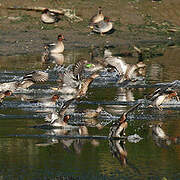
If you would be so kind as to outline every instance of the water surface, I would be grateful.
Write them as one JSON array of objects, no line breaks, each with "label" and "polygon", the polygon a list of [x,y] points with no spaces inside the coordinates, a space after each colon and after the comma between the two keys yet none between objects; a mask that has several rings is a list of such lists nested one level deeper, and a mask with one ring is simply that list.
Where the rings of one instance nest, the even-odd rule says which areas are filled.
[{"label": "water surface", "polygon": [[[179,136],[180,127],[179,120],[179,110],[170,108],[159,111],[153,108],[141,108],[132,113],[129,117],[126,135],[137,134],[144,139],[137,143],[132,143],[127,140],[123,143],[119,141],[110,141],[106,139],[68,139],[48,137],[48,135],[64,135],[63,130],[45,130],[36,128],[32,128],[32,126],[44,123],[44,118],[48,112],[53,111],[54,107],[50,107],[46,108],[24,101],[25,97],[34,98],[51,96],[53,92],[48,89],[52,85],[56,85],[56,74],[52,74],[55,64],[45,65],[42,64],[40,54],[34,55],[30,54],[28,55],[2,56],[1,61],[0,70],[1,82],[5,82],[17,79],[25,74],[34,70],[39,70],[49,68],[52,75],[47,83],[31,87],[30,90],[16,93],[6,99],[0,109],[0,174],[1,179],[54,179],[58,178],[71,179],[172,179],[176,179],[180,178],[180,151],[178,142],[174,143],[173,139]],[[103,85],[97,87],[92,85],[89,91],[87,99],[83,99],[83,103],[75,104],[72,108],[72,112],[71,124],[80,124],[83,128],[85,119],[78,117],[73,117],[73,114],[77,114],[82,110],[88,108],[95,109],[99,101],[107,112],[112,114],[115,120],[131,105],[126,102],[131,102],[144,98],[144,95],[155,90],[152,88],[134,88],[107,87]],[[169,82],[180,79],[179,70],[180,72],[179,58],[180,54],[179,47],[167,49],[162,56],[151,59],[145,61],[147,68],[145,79],[147,84],[154,84],[160,82]],[[84,48],[67,50],[64,54],[65,65],[76,62],[80,57],[89,57],[89,49]],[[152,135],[150,125],[159,122],[163,122],[163,129],[171,139],[168,143],[157,142]],[[101,131],[94,127],[87,127],[89,135],[108,136],[112,119],[106,119],[102,116],[98,121],[107,124]],[[78,135],[80,129],[74,129],[65,133],[65,135]],[[125,58],[128,63],[133,63],[137,62],[137,58],[133,57]],[[118,154],[118,147],[122,148],[126,155]],[[120,50],[118,48],[113,51],[118,54]],[[112,102],[122,102],[116,105]],[[124,106],[123,102],[127,103]]]}]

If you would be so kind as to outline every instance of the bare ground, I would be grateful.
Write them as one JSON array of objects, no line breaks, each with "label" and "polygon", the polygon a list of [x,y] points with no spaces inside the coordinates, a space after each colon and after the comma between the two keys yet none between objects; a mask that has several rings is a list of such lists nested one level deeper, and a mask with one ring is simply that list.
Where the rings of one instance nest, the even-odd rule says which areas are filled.
[{"label": "bare ground", "polygon": [[[77,47],[90,47],[91,45],[102,46],[108,42],[116,46],[121,46],[126,48],[135,44],[143,45],[146,43],[166,43],[170,41],[174,43],[180,43],[180,28],[179,30],[180,23],[179,19],[180,15],[180,0],[175,0],[171,1],[167,0],[162,0],[162,2],[153,2],[150,0],[121,0],[111,1],[107,0],[99,1],[94,0],[90,1],[81,0],[71,1],[53,0],[55,1],[45,0],[20,0],[16,1],[5,0],[1,0],[0,22],[1,23],[0,34],[0,55],[10,55],[23,53],[35,53],[42,52],[44,44],[56,41],[57,35],[61,33],[68,40],[64,42],[65,44],[65,49]],[[41,12],[18,10],[10,10],[5,8],[14,6],[31,7],[45,7],[58,9],[58,7],[65,8],[75,9],[76,15],[81,17],[84,21],[71,23],[66,17],[62,16],[60,21],[58,23],[51,25],[45,25],[40,20]],[[87,27],[90,17],[96,13],[98,6],[102,6],[104,14],[112,19],[115,31],[111,34],[108,34],[102,37],[98,34],[89,34],[90,31]]]}]

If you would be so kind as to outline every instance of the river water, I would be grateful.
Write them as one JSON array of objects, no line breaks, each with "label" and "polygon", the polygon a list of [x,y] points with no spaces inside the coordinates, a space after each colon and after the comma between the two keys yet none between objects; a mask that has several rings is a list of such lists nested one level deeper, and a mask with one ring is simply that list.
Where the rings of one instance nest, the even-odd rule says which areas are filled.
[{"label": "river water", "polygon": [[[26,55],[2,56],[1,59],[0,69],[1,83],[16,80],[25,74],[34,70],[44,70],[48,68],[51,75],[47,84],[36,85],[22,92],[16,92],[11,96],[6,98],[0,108],[0,179],[164,179],[180,179],[180,147],[178,142],[173,140],[179,136],[180,129],[179,116],[179,108],[164,108],[162,112],[154,108],[148,108],[142,107],[132,113],[128,119],[128,127],[125,132],[127,136],[136,134],[142,138],[138,143],[127,139],[123,141],[116,140],[108,140],[109,129],[112,123],[112,120],[116,120],[124,111],[130,107],[131,103],[144,98],[143,97],[155,89],[149,86],[139,87],[123,88],[115,86],[107,86],[102,83],[97,86],[92,84],[88,92],[88,97],[72,107],[72,117],[69,122],[73,125],[78,125],[88,131],[88,137],[95,136],[97,138],[72,138],[72,139],[50,136],[54,135],[64,136],[68,135],[73,136],[79,135],[79,129],[67,130],[46,130],[31,127],[43,123],[47,113],[52,112],[55,107],[43,107],[39,105],[27,102],[26,99],[35,99],[45,97],[51,97],[52,93],[49,87],[56,85],[56,74],[52,74],[57,65],[52,63],[47,65],[42,64],[41,59],[41,54],[30,54]],[[163,55],[145,61],[146,67],[145,83],[150,85],[163,82],[170,82],[180,79],[180,63],[179,59],[180,55],[180,47],[170,47],[164,51]],[[96,127],[90,126],[85,126],[86,120],[79,116],[79,112],[87,108],[95,109],[98,103],[102,105],[106,112],[111,113],[112,117],[107,118],[103,113],[98,120],[92,120],[103,124],[104,128],[100,130]],[[74,63],[79,57],[89,57],[89,49],[83,48],[77,49],[70,49],[64,52],[64,65]],[[162,128],[170,138],[167,142],[158,141],[152,134],[151,126],[162,121]],[[129,63],[135,63],[138,59],[134,57],[126,57],[125,60]],[[119,48],[113,50],[114,54],[119,54]]]}]

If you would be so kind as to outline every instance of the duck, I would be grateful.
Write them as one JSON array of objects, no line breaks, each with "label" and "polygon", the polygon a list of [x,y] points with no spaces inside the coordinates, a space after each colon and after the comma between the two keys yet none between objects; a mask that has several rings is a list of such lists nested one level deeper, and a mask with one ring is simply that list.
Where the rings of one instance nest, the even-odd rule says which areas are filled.
[{"label": "duck", "polygon": [[46,24],[51,24],[59,21],[60,20],[59,15],[60,14],[56,13],[49,11],[50,10],[46,8],[46,9],[43,10],[41,16],[41,21]]},{"label": "duck", "polygon": [[64,50],[64,45],[63,40],[65,40],[64,36],[61,34],[59,34],[57,40],[59,41],[56,43],[52,43],[45,46],[46,49],[48,46],[49,53],[53,53],[51,54],[56,53],[62,53]]},{"label": "duck", "polygon": [[29,101],[31,103],[40,103],[38,104],[44,107],[54,107],[55,105],[58,101],[60,97],[58,96],[60,95],[54,94],[52,97],[48,98],[41,98],[33,100],[34,99],[26,99],[26,101]]},{"label": "duck", "polygon": [[83,111],[83,115],[84,113],[83,117],[86,118],[95,118],[101,113],[104,108],[100,106],[98,106],[97,109],[93,110],[95,109],[87,109]]},{"label": "duck", "polygon": [[74,97],[78,99],[79,98],[85,96],[85,95],[87,91],[89,86],[95,78],[99,76],[99,72],[95,72],[90,75],[86,78],[83,77],[84,65],[87,62],[85,61],[78,61],[74,66],[73,65],[71,70],[70,67],[66,68],[64,72],[60,74],[59,81],[58,79],[59,84],[58,88],[50,88],[54,90],[58,90],[58,92],[60,92],[64,94],[74,94]]},{"label": "duck", "polygon": [[68,125],[68,121],[70,118],[70,116],[69,115],[65,115],[66,112],[71,103],[76,99],[73,98],[69,100],[64,103],[61,109],[60,109],[58,113],[54,114],[51,115],[51,118],[47,119],[49,118],[46,118],[46,121],[48,121],[48,124],[45,124],[52,127],[70,127],[72,126]]},{"label": "duck", "polygon": [[152,105],[150,105],[150,107],[153,106],[157,107],[161,112],[163,110],[162,103],[170,101],[171,99],[175,97],[178,102],[179,100],[179,98],[177,92],[169,88],[163,89],[165,88],[158,88],[154,93],[149,96],[151,97],[150,100],[152,101]]},{"label": "duck", "polygon": [[48,80],[48,73],[41,71],[34,71],[32,72],[28,74],[27,74],[19,80],[5,83],[1,83],[0,86],[0,91],[5,91],[9,90],[13,92],[17,89],[20,88],[24,89],[28,88],[34,84],[38,82],[44,82]]},{"label": "duck", "polygon": [[[142,68],[143,70],[146,66],[147,65],[142,62],[138,62],[137,64],[131,64],[133,65],[127,64],[127,68],[124,74],[123,73],[123,77],[117,82],[122,82],[126,80],[135,81],[137,76],[136,71],[138,71],[138,74],[140,70],[140,73]],[[141,75],[141,73],[139,74]]]},{"label": "duck", "polygon": [[127,119],[127,115],[138,107],[142,102],[141,102],[137,104],[132,107],[122,114],[120,118],[115,122],[113,124],[110,129],[109,137],[120,137],[125,136],[125,131],[128,126]]},{"label": "duck", "polygon": [[118,73],[121,78],[118,82],[122,82],[126,80],[130,80],[131,82],[135,77],[136,79],[136,71],[140,69],[141,68],[145,68],[146,66],[143,62],[139,62],[136,64],[127,64],[122,57],[118,57],[112,56],[112,52],[108,49],[105,49],[104,54],[104,59],[103,57],[104,61],[104,66],[110,66],[116,69]]},{"label": "duck", "polygon": [[98,23],[103,20],[104,20],[104,16],[102,12],[102,7],[98,7],[98,11],[96,15],[95,13],[95,15],[91,17],[89,25],[94,25],[92,24]]},{"label": "duck", "polygon": [[113,25],[109,18],[107,17],[103,17],[105,18],[101,21],[97,23],[92,24],[90,27],[91,28],[93,32],[100,33],[101,37],[102,36],[106,33],[112,30],[113,29]]},{"label": "duck", "polygon": [[86,96],[86,94],[90,85],[93,81],[94,79],[100,76],[99,72],[95,72],[87,78],[82,81],[77,92],[75,97],[78,99],[79,99]]},{"label": "duck", "polygon": [[[81,66],[80,68],[79,65],[80,64],[75,64],[74,66],[78,65],[77,66],[77,67],[69,66],[61,72],[59,73],[59,77],[57,81],[58,83],[58,87],[56,88],[51,88],[51,89],[59,92],[63,94],[76,94],[77,92],[77,90],[80,84],[80,77],[81,71],[80,73]],[[78,70],[78,66],[79,68],[79,70]],[[78,71],[80,72],[78,74]]]},{"label": "duck", "polygon": [[0,95],[0,103],[1,105],[5,97],[10,96],[11,96],[12,92],[13,91],[8,90],[4,92],[1,92]]}]

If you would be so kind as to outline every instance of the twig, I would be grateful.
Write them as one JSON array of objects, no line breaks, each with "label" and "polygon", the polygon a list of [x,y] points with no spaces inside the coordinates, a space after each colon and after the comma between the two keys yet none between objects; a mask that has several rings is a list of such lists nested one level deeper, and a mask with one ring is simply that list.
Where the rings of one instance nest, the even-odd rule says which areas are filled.
[{"label": "twig", "polygon": [[[75,10],[67,9],[60,8],[60,10],[56,9],[49,9],[48,7],[49,11],[60,14],[61,15],[63,15],[67,17],[72,21],[76,22],[83,21],[83,19],[75,15]],[[40,11],[40,12],[48,8],[42,7],[22,7],[18,6],[6,7],[1,5],[3,4],[0,4],[0,8],[14,10],[19,10],[34,11]]]}]

